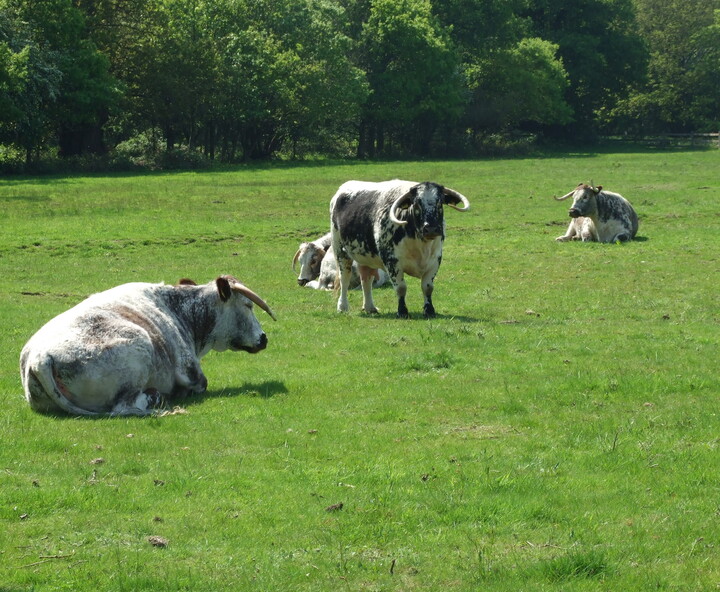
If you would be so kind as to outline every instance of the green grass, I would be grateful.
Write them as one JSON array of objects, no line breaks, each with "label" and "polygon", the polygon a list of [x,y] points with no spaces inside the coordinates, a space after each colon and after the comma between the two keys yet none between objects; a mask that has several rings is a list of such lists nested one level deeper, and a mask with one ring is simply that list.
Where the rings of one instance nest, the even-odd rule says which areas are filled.
[{"label": "green grass", "polygon": [[[0,312],[3,330],[0,336],[0,590],[128,590],[508,590],[652,590],[705,591],[720,585],[720,420],[718,416],[718,298],[720,152],[582,153],[509,160],[274,166],[196,173],[0,179]],[[203,360],[210,390],[185,404],[186,414],[159,418],[90,420],[37,415],[23,401],[18,370],[19,349],[43,323],[93,292],[129,281],[208,280],[231,272],[264,297],[279,317],[277,324],[258,312],[269,337],[269,349],[257,355],[212,353]],[[297,288],[290,262],[299,242],[326,232],[329,200],[338,185],[349,178],[380,180],[394,177],[439,181],[460,191],[472,201],[470,213],[447,212],[448,238],[434,296],[438,319],[422,320],[419,281],[408,279],[409,321],[394,319],[396,301],[391,288],[375,292],[380,316],[362,315],[360,293],[351,293],[349,315],[337,315],[333,294]],[[567,224],[567,206],[551,199],[590,179],[630,198],[640,215],[639,240],[622,246],[555,242]],[[165,536],[168,547],[152,547],[147,537]]]}]

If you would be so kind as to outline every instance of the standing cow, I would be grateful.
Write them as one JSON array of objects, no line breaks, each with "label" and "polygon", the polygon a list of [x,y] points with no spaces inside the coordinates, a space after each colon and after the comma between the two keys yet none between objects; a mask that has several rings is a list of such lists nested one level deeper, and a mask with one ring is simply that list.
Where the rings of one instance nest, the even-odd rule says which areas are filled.
[{"label": "standing cow", "polygon": [[30,339],[21,352],[20,371],[26,398],[33,409],[43,412],[62,411],[75,415],[146,415],[165,400],[205,391],[207,380],[200,366],[200,360],[208,351],[241,350],[256,354],[267,347],[267,338],[252,310],[253,302],[274,318],[272,311],[260,297],[231,276],[225,275],[201,287],[183,279],[178,286],[143,283],[125,284],[92,296],[48,322]]},{"label": "standing cow", "polygon": [[611,243],[619,241],[629,241],[635,237],[638,229],[638,217],[630,202],[619,194],[603,190],[602,186],[595,186],[580,183],[574,190],[561,197],[554,197],[558,202],[573,197],[573,203],[569,211],[569,215],[572,219],[565,234],[555,239],[558,241],[578,240]]},{"label": "standing cow", "polygon": [[377,313],[372,297],[372,271],[385,268],[395,289],[398,300],[397,316],[405,319],[409,316],[405,301],[406,289],[404,274],[420,278],[424,301],[424,314],[427,318],[436,316],[432,301],[433,283],[441,262],[445,228],[443,206],[447,205],[459,211],[467,211],[470,206],[468,199],[456,191],[431,182],[418,183],[407,181],[394,180],[378,183],[350,181],[341,186],[331,200],[330,213],[332,244],[339,265],[341,282],[337,308],[340,312],[349,310],[347,295],[353,260],[358,262],[363,293],[363,310],[368,313]]}]

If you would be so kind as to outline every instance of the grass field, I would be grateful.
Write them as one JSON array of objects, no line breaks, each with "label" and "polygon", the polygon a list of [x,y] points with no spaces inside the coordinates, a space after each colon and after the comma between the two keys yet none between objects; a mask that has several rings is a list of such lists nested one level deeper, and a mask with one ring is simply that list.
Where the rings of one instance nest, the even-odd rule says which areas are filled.
[{"label": "grass field", "polygon": [[[0,397],[0,592],[67,590],[331,591],[494,590],[611,591],[650,590],[703,591],[720,588],[720,454],[719,381],[720,151],[581,153],[511,160],[266,166],[190,173],[0,179]],[[43,323],[90,294],[128,281],[173,282],[184,276],[204,283],[223,273],[233,273],[268,301],[279,321],[257,312],[269,337],[269,348],[258,355],[211,352],[203,361],[209,392],[186,402],[186,413],[163,417],[94,420],[36,415],[23,400],[18,369],[19,349]],[[392,289],[377,290],[378,317],[360,313],[361,293],[350,294],[351,313],[338,315],[333,294],[297,287],[290,263],[298,243],[326,232],[328,202],[337,186],[349,179],[381,180],[394,177],[438,181],[467,195],[473,207],[466,213],[447,211],[448,237],[434,295],[438,318],[424,321],[419,281],[408,279],[409,321],[394,318],[396,303]],[[590,179],[631,199],[640,216],[639,239],[624,246],[554,242],[567,225],[567,206],[551,199]],[[165,537],[166,547],[151,546],[150,536]]]}]

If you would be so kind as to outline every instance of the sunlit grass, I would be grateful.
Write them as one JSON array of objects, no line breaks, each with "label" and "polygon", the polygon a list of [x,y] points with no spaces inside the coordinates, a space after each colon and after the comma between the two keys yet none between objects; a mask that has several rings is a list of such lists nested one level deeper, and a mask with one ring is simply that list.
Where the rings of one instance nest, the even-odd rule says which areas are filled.
[{"label": "sunlit grass", "polygon": [[[717,358],[720,315],[717,301],[718,151],[638,154],[581,154],[542,159],[259,167],[208,173],[7,179],[0,182],[4,222],[0,229],[0,389],[5,403],[0,414],[0,586],[10,590],[708,590],[719,582]],[[279,322],[257,312],[271,343],[258,355],[210,353],[203,364],[210,390],[184,405],[187,414],[159,418],[84,420],[36,415],[22,400],[18,368],[20,347],[43,323],[91,293],[128,281],[209,280],[221,273],[233,273],[268,300]],[[447,214],[448,238],[434,296],[438,319],[424,321],[418,280],[408,280],[409,321],[396,320],[393,289],[377,289],[378,317],[360,313],[361,294],[350,294],[350,314],[337,315],[333,294],[298,288],[290,265],[297,243],[326,231],[329,198],[340,183],[351,178],[378,180],[394,177],[439,181],[470,197],[471,212]],[[564,231],[567,207],[551,199],[589,178],[627,196],[640,212],[640,240],[625,245],[557,244],[553,239]],[[167,548],[151,546],[151,535],[166,537]]]}]

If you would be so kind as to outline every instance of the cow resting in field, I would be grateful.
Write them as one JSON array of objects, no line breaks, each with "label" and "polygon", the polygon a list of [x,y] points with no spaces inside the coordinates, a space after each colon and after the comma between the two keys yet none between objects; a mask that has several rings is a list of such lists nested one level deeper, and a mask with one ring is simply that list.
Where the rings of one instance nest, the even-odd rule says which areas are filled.
[{"label": "cow resting in field", "polygon": [[580,183],[574,190],[561,197],[554,197],[558,202],[573,197],[573,203],[569,210],[569,215],[572,219],[565,234],[556,238],[557,241],[581,240],[608,243],[631,240],[636,236],[638,228],[638,217],[630,202],[619,194],[603,190],[602,186],[595,186]]},{"label": "cow resting in field", "polygon": [[331,234],[328,233],[313,241],[301,243],[293,258],[292,266],[295,271],[296,264],[299,263],[300,269],[297,281],[299,286],[305,286],[310,282],[317,279],[320,274],[322,262],[331,246]]},{"label": "cow resting in field", "polygon": [[143,283],[125,284],[91,296],[71,309],[50,320],[30,339],[21,352],[20,363],[21,378],[26,398],[33,409],[42,412],[64,411],[73,415],[147,415],[167,400],[205,391],[207,380],[200,366],[200,359],[211,350],[229,350],[256,353],[267,347],[267,337],[252,310],[253,302],[275,319],[274,314],[261,298],[233,277],[225,275],[201,287],[188,280],[182,280],[178,286]]},{"label": "cow resting in field", "polygon": [[444,204],[460,211],[467,211],[470,206],[468,199],[456,191],[431,182],[417,183],[408,181],[394,180],[379,183],[349,181],[341,186],[331,200],[330,211],[332,242],[340,273],[340,292],[337,307],[340,312],[349,310],[347,294],[350,282],[352,261],[358,262],[363,294],[363,310],[368,313],[377,313],[372,296],[372,277],[374,269],[385,269],[395,289],[398,300],[397,316],[403,318],[409,317],[405,299],[407,286],[403,274],[420,278],[424,301],[424,315],[429,318],[436,315],[432,301],[433,283],[441,262],[445,235]]},{"label": "cow resting in field", "polygon": [[[293,259],[293,271],[299,262],[298,285],[314,289],[327,290],[334,290],[338,279],[338,269],[331,243],[331,232],[327,234],[313,241],[301,243]],[[350,289],[360,288],[360,279],[357,262],[353,262]],[[375,270],[374,287],[379,287],[387,282],[387,274],[382,270]]]}]

